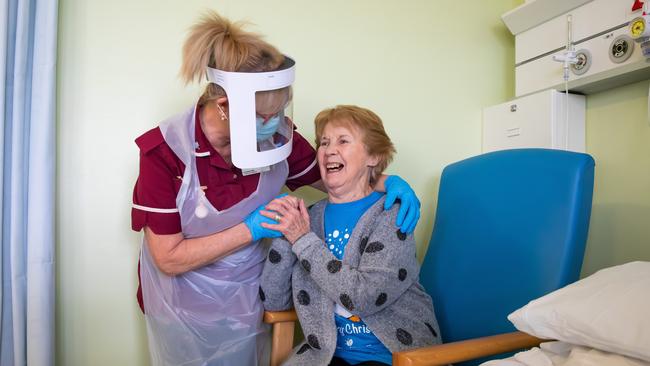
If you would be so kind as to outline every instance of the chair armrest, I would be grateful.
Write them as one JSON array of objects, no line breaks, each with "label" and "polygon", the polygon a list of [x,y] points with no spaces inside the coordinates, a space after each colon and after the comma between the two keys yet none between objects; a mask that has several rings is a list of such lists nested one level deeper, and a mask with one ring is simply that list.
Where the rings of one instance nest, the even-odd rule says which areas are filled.
[{"label": "chair armrest", "polygon": [[265,323],[272,324],[280,322],[294,322],[298,320],[297,313],[293,309],[286,311],[265,311],[263,319]]},{"label": "chair armrest", "polygon": [[271,351],[271,366],[279,366],[287,359],[290,354],[293,347],[293,342],[295,323],[298,319],[295,310],[291,310],[287,311],[280,311],[274,312],[265,310],[263,319],[265,323],[273,325],[273,329]]},{"label": "chair armrest", "polygon": [[393,366],[412,366],[421,365],[436,366],[471,360],[473,359],[536,346],[545,341],[522,332],[514,332],[504,334],[432,346],[401,352],[397,352],[393,354]]}]

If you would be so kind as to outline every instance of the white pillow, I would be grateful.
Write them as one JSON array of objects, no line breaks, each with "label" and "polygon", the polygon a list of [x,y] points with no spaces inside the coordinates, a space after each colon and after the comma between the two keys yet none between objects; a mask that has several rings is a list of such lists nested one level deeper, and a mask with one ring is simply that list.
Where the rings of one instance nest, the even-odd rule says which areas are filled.
[{"label": "white pillow", "polygon": [[581,280],[533,301],[512,313],[508,317],[518,330],[540,338],[558,340],[650,361],[650,262],[632,262],[623,265],[607,268]]}]

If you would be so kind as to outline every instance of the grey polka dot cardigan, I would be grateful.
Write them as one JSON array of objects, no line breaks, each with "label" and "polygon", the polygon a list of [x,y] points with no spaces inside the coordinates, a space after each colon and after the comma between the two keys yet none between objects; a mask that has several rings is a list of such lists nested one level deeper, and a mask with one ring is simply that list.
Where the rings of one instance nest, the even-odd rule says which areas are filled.
[{"label": "grey polka dot cardigan", "polygon": [[337,333],[334,318],[335,303],[339,304],[354,314],[359,315],[380,341],[392,352],[440,343],[440,335],[431,300],[418,281],[419,269],[413,235],[403,235],[395,225],[398,208],[397,204],[387,211],[383,209],[384,197],[369,208],[359,220],[348,242],[342,261],[338,260],[326,247],[324,240],[324,227],[323,223],[326,200],[316,203],[310,210],[311,232],[300,238],[293,246],[283,238],[273,240],[263,271],[259,294],[266,310],[279,311],[295,307],[306,340],[294,349],[292,355],[285,365],[328,365],[335,351]]}]

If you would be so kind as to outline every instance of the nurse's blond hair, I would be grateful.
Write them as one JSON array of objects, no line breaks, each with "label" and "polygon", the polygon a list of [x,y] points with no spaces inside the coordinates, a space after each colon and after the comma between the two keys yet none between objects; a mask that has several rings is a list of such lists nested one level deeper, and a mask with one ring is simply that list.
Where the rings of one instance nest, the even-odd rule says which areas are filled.
[{"label": "nurse's blond hair", "polygon": [[[283,64],[285,57],[275,47],[263,40],[261,35],[244,30],[245,22],[232,22],[213,11],[208,11],[197,23],[192,26],[183,47],[180,75],[186,84],[196,81],[201,81],[205,76],[207,66],[225,71],[236,72],[263,72],[276,70]],[[226,95],[223,89],[215,84],[209,83],[199,101],[199,105]]]}]

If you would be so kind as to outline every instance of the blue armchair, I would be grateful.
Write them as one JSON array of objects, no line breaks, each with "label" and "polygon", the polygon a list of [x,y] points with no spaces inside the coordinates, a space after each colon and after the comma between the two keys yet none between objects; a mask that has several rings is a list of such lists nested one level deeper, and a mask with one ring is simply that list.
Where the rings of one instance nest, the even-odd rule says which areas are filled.
[{"label": "blue armchair", "polygon": [[[432,297],[444,345],[393,354],[393,365],[442,365],[500,353],[539,344],[539,339],[516,331],[507,319],[507,315],[530,301],[577,280],[581,269],[590,218],[594,176],[594,161],[589,155],[565,151],[542,149],[517,149],[488,153],[448,165],[442,172],[434,230],[420,274],[420,281]],[[474,361],[462,365],[472,365],[480,362]]]}]

